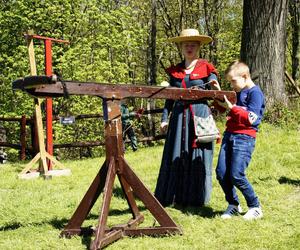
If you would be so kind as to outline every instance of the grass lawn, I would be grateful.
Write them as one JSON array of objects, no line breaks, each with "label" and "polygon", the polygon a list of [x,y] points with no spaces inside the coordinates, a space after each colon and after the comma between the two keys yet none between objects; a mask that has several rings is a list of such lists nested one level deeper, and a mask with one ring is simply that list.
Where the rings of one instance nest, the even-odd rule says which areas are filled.
[{"label": "grass lawn", "polygon": [[[199,249],[290,249],[300,249],[300,131],[276,128],[264,123],[259,134],[253,158],[247,173],[261,202],[265,218],[255,221],[244,221],[241,216],[225,221],[221,219],[220,215],[226,207],[224,196],[213,174],[213,195],[210,204],[205,207],[192,207],[180,210],[170,206],[165,209],[183,230],[183,235],[177,235],[166,237],[142,237],[132,238],[126,237],[106,247],[107,250],[120,249],[184,249],[188,250]],[[37,179],[33,180],[20,180],[15,178],[25,165],[20,163],[0,165],[0,249],[88,249],[91,239],[77,236],[70,239],[59,238],[59,234],[81,200],[87,189],[103,162],[104,158],[91,159],[72,161],[62,161],[64,165],[72,170],[72,175],[68,177],[54,177],[50,180]],[[127,151],[125,157],[135,172],[150,190],[154,190],[158,173],[163,147],[159,146],[139,149],[136,153]],[[127,222],[131,216],[126,202],[119,191],[120,184],[115,180],[115,190],[110,209],[110,214],[108,221],[108,226]],[[98,200],[83,226],[96,225],[100,206],[102,201],[102,195]],[[138,204],[146,219],[140,226],[151,226],[154,221],[152,216],[138,200]],[[215,168],[219,146],[217,144],[214,161]],[[246,203],[240,195],[242,207],[246,210]]]}]

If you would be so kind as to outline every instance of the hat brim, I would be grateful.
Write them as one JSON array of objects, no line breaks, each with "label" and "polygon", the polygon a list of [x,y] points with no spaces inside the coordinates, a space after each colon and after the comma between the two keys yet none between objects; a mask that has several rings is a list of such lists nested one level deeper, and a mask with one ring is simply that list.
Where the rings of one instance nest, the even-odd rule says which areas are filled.
[{"label": "hat brim", "polygon": [[201,35],[197,36],[181,36],[170,38],[167,40],[170,42],[174,42],[178,43],[188,41],[197,41],[201,43],[202,44],[207,44],[211,42],[212,40],[213,39],[209,36]]}]

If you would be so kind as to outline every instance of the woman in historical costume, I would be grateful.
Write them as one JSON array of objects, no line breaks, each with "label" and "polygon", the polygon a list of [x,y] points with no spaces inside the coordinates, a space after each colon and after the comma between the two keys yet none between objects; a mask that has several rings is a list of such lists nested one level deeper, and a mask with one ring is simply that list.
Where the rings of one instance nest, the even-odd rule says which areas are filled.
[{"label": "woman in historical costume", "polygon": [[[168,130],[164,148],[162,161],[155,191],[155,196],[163,206],[174,204],[184,206],[201,206],[208,203],[210,199],[212,188],[212,169],[213,151],[214,147],[213,142],[203,143],[198,143],[196,139],[193,118],[194,114],[201,117],[207,117],[210,113],[207,101],[202,100],[191,102],[166,100],[163,112],[161,126],[162,130]],[[210,81],[217,78],[217,72],[213,65],[203,59],[199,59],[199,52],[201,44],[207,44],[211,42],[212,38],[208,36],[200,35],[197,29],[184,29],[178,37],[171,38],[170,41],[178,43],[182,51],[184,57],[184,61],[167,69],[170,79],[170,86],[181,88],[189,88],[210,89]],[[171,114],[168,124],[168,119],[170,112]]]}]

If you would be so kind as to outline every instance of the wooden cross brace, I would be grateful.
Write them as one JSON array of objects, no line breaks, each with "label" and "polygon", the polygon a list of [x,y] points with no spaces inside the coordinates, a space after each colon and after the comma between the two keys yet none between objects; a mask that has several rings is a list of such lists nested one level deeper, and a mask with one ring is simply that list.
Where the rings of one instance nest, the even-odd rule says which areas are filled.
[{"label": "wooden cross brace", "polygon": [[[129,85],[119,85],[92,83],[74,82],[67,81],[63,82],[56,81],[55,77],[38,76],[34,77],[29,77],[15,81],[13,84],[13,89],[21,89],[32,95],[40,97],[53,97],[63,96],[66,91],[70,94],[100,96],[103,100],[103,108],[105,123],[105,137],[106,159],[73,215],[64,229],[61,233],[61,236],[69,237],[73,235],[94,235],[95,237],[90,246],[90,249],[99,249],[124,236],[156,235],[182,233],[181,228],[175,223],[155,197],[145,186],[130,167],[124,158],[120,106],[121,99],[129,97],[169,99],[189,101],[203,99],[217,99],[222,101],[225,94],[231,102],[235,103],[236,99],[235,92],[229,91],[220,91],[189,89],[184,89],[165,87],[157,87]],[[118,178],[131,212],[132,216],[128,223],[114,226],[107,228],[107,221],[113,190],[113,186],[116,175]],[[95,229],[81,227],[99,196],[103,191],[103,201],[98,220],[98,223]],[[144,204],[160,225],[155,227],[138,228],[138,225],[143,221],[144,217],[140,212],[135,201],[135,197],[138,197]]]}]

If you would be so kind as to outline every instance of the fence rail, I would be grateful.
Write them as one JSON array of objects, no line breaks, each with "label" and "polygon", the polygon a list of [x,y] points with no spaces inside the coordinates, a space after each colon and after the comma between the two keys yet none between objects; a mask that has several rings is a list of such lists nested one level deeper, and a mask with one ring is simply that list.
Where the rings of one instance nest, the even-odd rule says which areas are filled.
[{"label": "fence rail", "polygon": [[[9,122],[18,122],[20,127],[20,139],[19,143],[12,143],[5,141],[0,141],[0,147],[14,148],[20,151],[19,158],[20,156],[20,160],[25,160],[27,152],[35,152],[35,147],[34,142],[36,141],[34,137],[35,123],[35,119],[32,117],[27,118],[24,114],[22,117],[0,117],[0,121]],[[76,142],[55,144],[52,146],[56,149],[63,148],[70,148],[91,147],[104,146],[106,142],[102,141],[86,141],[84,142]],[[81,114],[79,115],[75,115],[75,120],[88,119],[103,118],[103,115],[99,114]],[[138,142],[148,142],[160,140],[166,137],[164,135],[157,135],[153,136],[138,138]],[[31,139],[32,145],[27,146],[26,139],[28,135],[26,131],[26,126],[30,126],[31,135]],[[162,113],[162,109],[155,109],[151,110],[144,110],[143,115],[153,114],[157,114]],[[54,116],[52,121],[56,121],[60,120],[60,116]],[[129,141],[125,141],[126,144]]]}]

